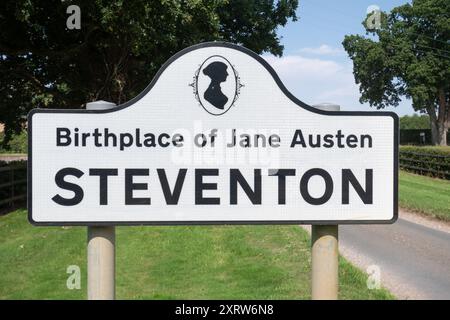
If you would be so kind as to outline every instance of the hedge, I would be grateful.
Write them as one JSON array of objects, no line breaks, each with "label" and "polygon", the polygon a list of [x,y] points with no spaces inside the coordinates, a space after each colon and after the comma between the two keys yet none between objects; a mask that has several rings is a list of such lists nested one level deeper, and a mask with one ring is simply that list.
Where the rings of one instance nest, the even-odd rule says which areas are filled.
[{"label": "hedge", "polygon": [[0,153],[27,153],[27,132],[23,130],[20,134],[16,134],[12,136],[6,148],[4,148],[2,144],[3,144],[4,134],[2,131],[0,134]]},{"label": "hedge", "polygon": [[417,146],[400,146],[399,157],[399,162],[402,169],[424,175],[450,180],[450,147],[441,147],[425,146],[421,147]]}]

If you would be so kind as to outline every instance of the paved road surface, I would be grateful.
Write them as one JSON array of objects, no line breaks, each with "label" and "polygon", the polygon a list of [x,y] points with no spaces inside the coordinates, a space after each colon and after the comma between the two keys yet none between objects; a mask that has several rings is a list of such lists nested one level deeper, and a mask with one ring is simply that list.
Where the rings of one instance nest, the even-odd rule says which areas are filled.
[{"label": "paved road surface", "polygon": [[389,289],[401,299],[450,299],[450,234],[447,229],[443,231],[433,227],[426,226],[401,218],[394,225],[370,225],[340,226],[339,236],[341,253],[364,270],[370,265],[376,265],[380,266],[382,284]]}]

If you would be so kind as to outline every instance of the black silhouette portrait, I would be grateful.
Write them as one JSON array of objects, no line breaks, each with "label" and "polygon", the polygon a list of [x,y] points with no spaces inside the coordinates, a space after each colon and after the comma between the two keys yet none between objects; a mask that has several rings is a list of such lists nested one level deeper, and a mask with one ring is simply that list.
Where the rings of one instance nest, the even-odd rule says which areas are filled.
[{"label": "black silhouette portrait", "polygon": [[205,75],[211,78],[211,82],[208,87],[204,94],[204,99],[210,103],[215,107],[223,110],[225,105],[228,101],[228,97],[221,91],[220,83],[226,81],[228,74],[227,69],[227,65],[222,62],[216,61],[209,64],[203,71]]}]

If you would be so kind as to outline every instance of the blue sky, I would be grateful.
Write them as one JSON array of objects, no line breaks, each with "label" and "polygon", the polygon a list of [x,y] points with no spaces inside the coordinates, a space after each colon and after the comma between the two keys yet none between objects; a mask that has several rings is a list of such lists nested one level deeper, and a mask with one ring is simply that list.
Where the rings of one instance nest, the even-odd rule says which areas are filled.
[{"label": "blue sky", "polygon": [[[342,110],[361,110],[376,111],[367,104],[361,105],[359,101],[360,94],[352,73],[352,62],[348,57],[341,44],[346,34],[366,34],[361,23],[365,17],[368,8],[372,5],[376,5],[383,11],[388,11],[394,7],[405,4],[406,0],[399,1],[395,0],[388,1],[342,0],[338,1],[326,0],[300,0],[297,12],[299,20],[295,22],[289,22],[286,27],[278,29],[278,33],[282,38],[281,42],[285,47],[283,57],[280,58],[268,55],[263,55],[275,69],[288,89],[298,98],[308,104],[327,102],[340,104]],[[403,99],[398,108],[390,107],[385,110],[396,111],[399,115],[412,114],[413,110],[409,99]]]}]

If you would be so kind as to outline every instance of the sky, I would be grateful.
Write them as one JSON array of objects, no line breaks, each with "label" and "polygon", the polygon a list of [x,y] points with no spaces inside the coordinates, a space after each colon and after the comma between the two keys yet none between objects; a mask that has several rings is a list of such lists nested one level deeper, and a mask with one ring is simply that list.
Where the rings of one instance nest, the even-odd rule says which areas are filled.
[{"label": "sky", "polygon": [[[362,105],[359,101],[360,94],[352,73],[353,67],[352,62],[341,45],[345,35],[354,34],[366,35],[362,23],[370,6],[376,5],[383,11],[388,11],[395,7],[406,3],[406,0],[394,0],[386,1],[374,0],[370,1],[362,0],[299,0],[299,6],[296,13],[299,18],[295,23],[291,21],[284,27],[279,29],[278,33],[285,48],[282,58],[266,54],[262,55],[277,72],[287,89],[306,104],[331,103],[339,104],[343,110],[376,111],[367,104]],[[410,100],[403,98],[398,107],[387,107],[385,111],[393,111],[401,116],[414,113]]]}]

